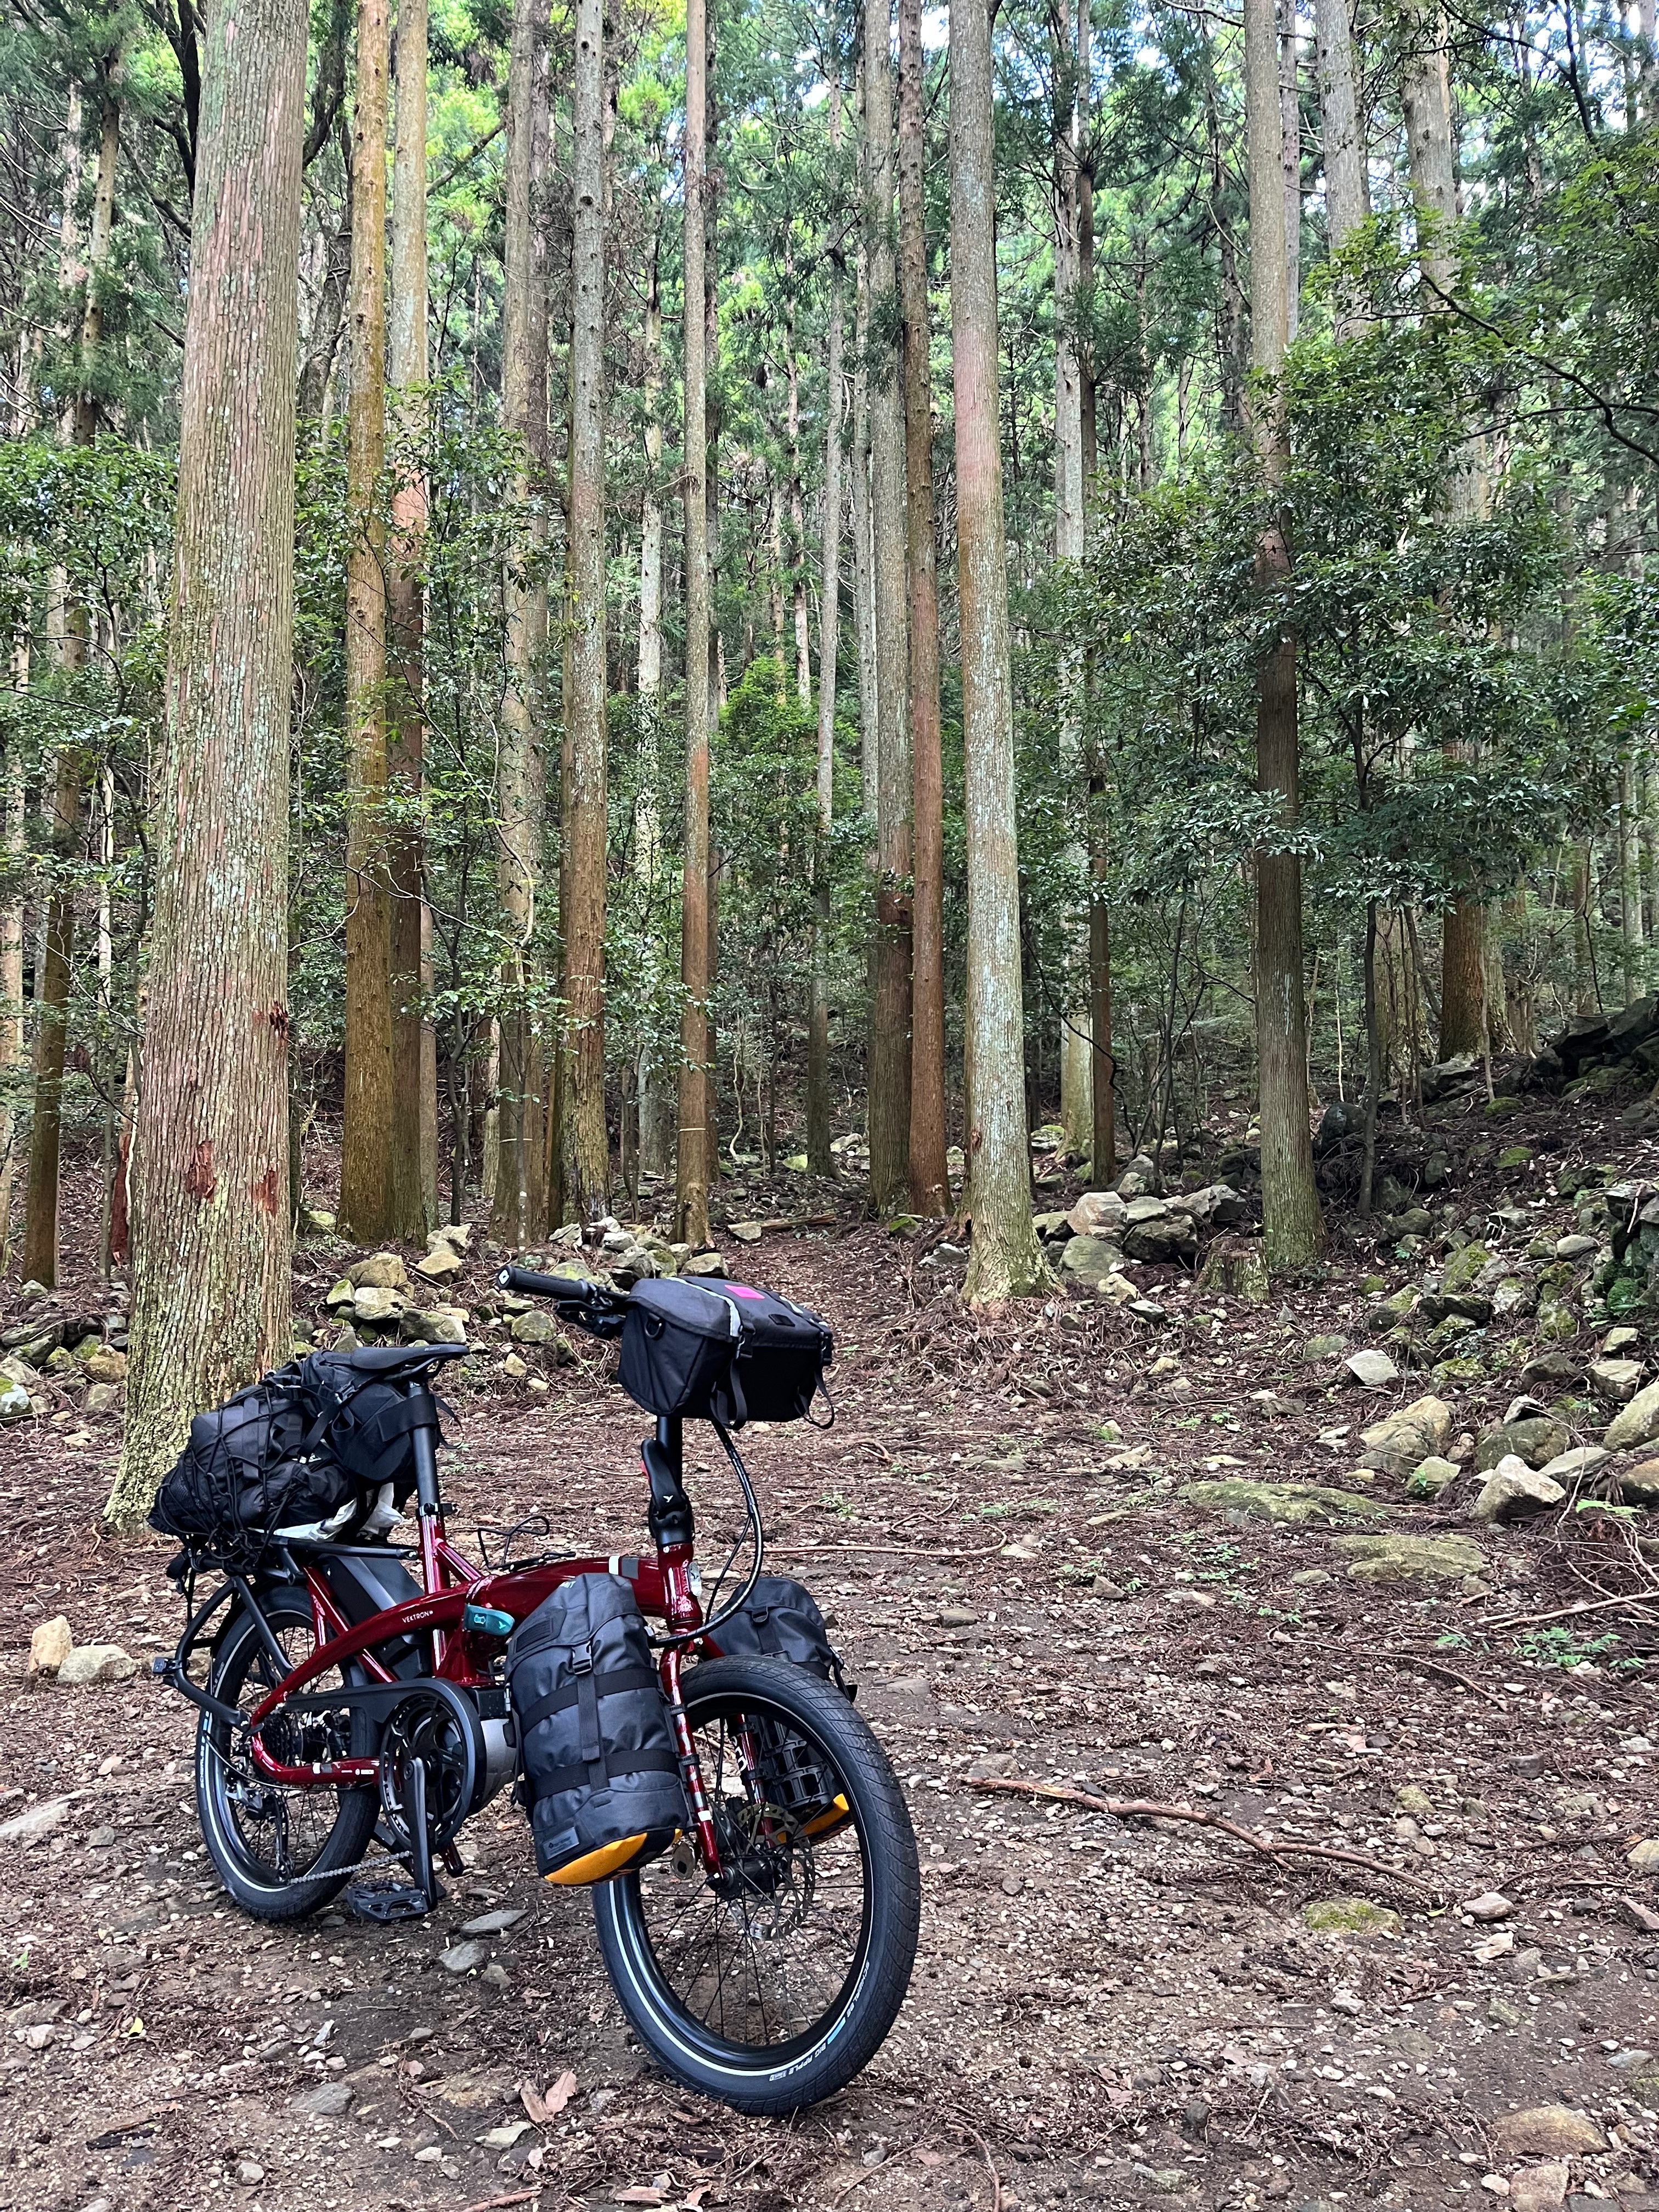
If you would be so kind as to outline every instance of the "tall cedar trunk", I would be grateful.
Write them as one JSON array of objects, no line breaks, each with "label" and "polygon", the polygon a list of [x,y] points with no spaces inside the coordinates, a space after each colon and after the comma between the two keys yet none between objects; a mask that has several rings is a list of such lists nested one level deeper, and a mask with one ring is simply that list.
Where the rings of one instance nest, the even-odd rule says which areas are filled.
[{"label": "tall cedar trunk", "polygon": [[[501,843],[496,879],[501,934],[500,1057],[492,1230],[503,1246],[515,1249],[538,1231],[533,1196],[542,1186],[538,1067],[527,1002],[540,888],[545,786],[540,734],[542,672],[547,641],[547,586],[539,562],[527,576],[515,560],[504,583],[507,676],[498,754],[497,796]],[[535,561],[545,544],[544,469],[547,433],[547,313],[543,213],[538,197],[547,159],[547,17],[533,0],[514,0],[509,55],[502,331],[502,410],[506,427],[521,441],[520,499],[531,497],[528,555]]]},{"label": "tall cedar trunk", "polygon": [[[428,493],[423,471],[404,467],[392,497],[393,533],[387,585],[392,728],[388,769],[398,805],[389,843],[392,1016],[392,1218],[394,1235],[418,1242],[437,1221],[435,1035],[420,1014],[430,932],[425,908],[420,824],[424,725],[422,560]],[[428,362],[427,129],[428,0],[398,0],[388,374],[406,434],[412,443],[422,436]]]},{"label": "tall cedar trunk", "polygon": [[356,109],[353,132],[353,224],[349,308],[350,370],[347,492],[351,528],[346,586],[346,714],[349,741],[345,953],[344,1098],[339,1211],[342,1231],[362,1242],[379,1240],[393,1231],[392,1158],[393,1107],[391,897],[386,809],[387,788],[386,544],[378,498],[385,453],[386,155],[389,53],[388,0],[358,0]]},{"label": "tall cedar trunk", "polygon": [[1279,94],[1285,240],[1287,338],[1293,342],[1297,334],[1299,314],[1300,246],[1302,202],[1298,48],[1297,24],[1297,0],[1278,0],[1279,37]]},{"label": "tall cedar trunk", "polygon": [[[641,756],[635,815],[635,865],[648,913],[657,910],[662,855],[657,784],[662,676],[665,538],[661,487],[663,356],[660,293],[662,213],[660,201],[654,205],[645,328],[645,479],[641,508],[638,684]],[[673,1103],[670,1076],[649,1047],[641,1055],[637,1080],[639,1158],[641,1169],[656,1176],[668,1174],[672,1165]]]},{"label": "tall cedar trunk", "polygon": [[805,556],[805,515],[800,449],[800,402],[799,362],[796,341],[795,275],[789,233],[785,232],[784,264],[787,303],[786,322],[787,381],[787,434],[789,464],[790,547],[788,564],[794,648],[796,694],[803,713],[811,707],[810,638]]},{"label": "tall cedar trunk", "polygon": [[[80,857],[81,800],[87,772],[87,760],[78,745],[60,748],[55,767],[52,842],[59,869],[46,907],[44,952],[38,984],[27,1212],[21,1255],[22,1274],[51,1288],[57,1284],[62,1095],[71,976],[74,923],[73,865]],[[80,375],[68,414],[71,443],[90,447],[96,434],[99,353],[102,338],[103,297],[113,228],[116,172],[119,149],[119,112],[111,64],[104,69],[99,161],[84,273],[86,289],[79,336]],[[64,673],[72,677],[87,665],[89,647],[89,611],[83,602],[68,598],[64,605],[58,659]],[[71,228],[64,240],[66,263],[76,243]],[[71,106],[71,120],[78,124],[78,100]]]},{"label": "tall cedar trunk", "polygon": [[[1366,151],[1357,110],[1353,40],[1348,0],[1316,0],[1316,46],[1322,132],[1322,155],[1329,239],[1332,252],[1340,253],[1370,217]],[[1339,288],[1335,325],[1338,338],[1361,336],[1368,326],[1367,318],[1353,311]]]},{"label": "tall cedar trunk", "polygon": [[[853,545],[853,591],[860,720],[861,803],[864,812],[872,822],[875,811],[878,682],[876,650],[871,533],[868,346],[870,331],[868,254],[861,225],[855,255],[854,331],[849,516]],[[867,148],[860,129],[858,166],[862,197],[867,165]],[[856,111],[862,113],[862,65],[857,72]]]},{"label": "tall cedar trunk", "polygon": [[[1107,890],[1110,872],[1111,815],[1105,771],[1096,738],[1088,738],[1087,833],[1089,875],[1088,969],[1091,1132],[1090,1158],[1094,1181],[1103,1185],[1115,1178],[1116,1152],[1115,1076],[1112,1031],[1111,930]],[[1080,294],[1092,311],[1094,288],[1093,137],[1091,13],[1086,4],[1079,9],[1078,82],[1079,155],[1078,168],[1078,277]],[[1095,495],[1098,467],[1096,362],[1091,342],[1079,354],[1081,454],[1085,520]],[[1083,705],[1086,726],[1092,694],[1093,651],[1085,648],[1083,667]]]},{"label": "tall cedar trunk", "polygon": [[[724,642],[717,618],[720,544],[719,441],[721,424],[719,372],[720,351],[717,233],[720,182],[717,163],[719,119],[716,71],[717,18],[706,0],[703,84],[705,109],[703,294],[704,311],[705,486],[709,609],[707,725],[712,741],[726,704]],[[719,897],[722,855],[711,839],[708,856],[707,946],[705,976],[707,1074],[703,1093],[706,1123],[705,1149],[708,1186],[717,1186],[720,1172],[719,1152],[718,1042],[715,1012],[720,965]]]},{"label": "tall cedar trunk", "polygon": [[[1450,94],[1447,24],[1438,0],[1426,0],[1409,13],[1402,93],[1411,179],[1419,230],[1419,262],[1425,281],[1425,312],[1439,313],[1455,281],[1455,233],[1458,213]],[[1443,921],[1439,1051],[1442,1060],[1466,1053],[1481,1054],[1486,1042],[1483,906],[1474,894],[1464,894],[1449,905]],[[1447,489],[1454,520],[1472,520],[1479,497],[1478,477],[1473,465],[1456,465]]]},{"label": "tall cedar trunk", "polygon": [[[0,868],[15,888],[0,904],[0,1270],[9,1261],[18,1121],[9,1097],[10,1070],[21,1066],[25,1055],[23,1000],[23,950],[24,907],[21,892],[27,842],[25,827],[27,793],[21,754],[13,747],[6,764],[3,841],[0,844]],[[27,624],[20,619],[11,670],[15,693],[21,698],[27,691],[29,675],[29,642]]]},{"label": "tall cedar trunk", "polygon": [[[1079,276],[1079,149],[1078,20],[1076,0],[1064,0],[1051,27],[1053,198],[1054,222],[1054,306],[1057,332],[1054,455],[1054,555],[1057,564],[1080,562],[1085,551],[1082,366],[1076,337],[1077,290]],[[1066,951],[1060,1015],[1060,1116],[1068,1150],[1080,1155],[1090,1149],[1092,1133],[1092,1054],[1088,1026],[1088,921],[1080,908],[1064,916]],[[1058,653],[1058,739],[1066,784],[1081,796],[1083,653],[1077,642],[1068,641]],[[1087,867],[1083,840],[1073,837],[1066,855],[1070,872],[1080,880]],[[1139,404],[1150,427],[1151,378]]]},{"label": "tall cedar trunk", "polygon": [[865,12],[865,100],[869,188],[866,212],[872,322],[870,383],[872,539],[878,698],[876,776],[876,898],[872,1023],[869,1063],[868,1130],[871,1202],[878,1212],[890,1212],[908,1202],[911,1061],[911,848],[912,769],[908,714],[903,394],[895,339],[898,328],[893,231],[894,176],[890,0],[870,6]]},{"label": "tall cedar trunk", "polygon": [[[806,1152],[810,1172],[827,1177],[834,1173],[829,1089],[829,960],[830,908],[830,841],[834,815],[835,728],[839,619],[843,391],[843,264],[838,251],[832,251],[829,270],[824,457],[820,567],[820,616],[817,745],[817,839],[814,854],[815,896],[806,1086]],[[831,142],[837,149],[841,140],[841,88],[832,88]]]},{"label": "tall cedar trunk", "polygon": [[585,1222],[608,1211],[610,1167],[605,1112],[604,1018],[607,794],[604,337],[605,255],[603,0],[575,0],[572,160],[573,209],[568,531],[569,780],[562,822],[568,854],[568,900],[562,917],[565,965],[564,1094],[561,1107],[563,1210],[567,1218]]},{"label": "tall cedar trunk", "polygon": [[974,1233],[964,1291],[976,1304],[1031,1293],[1052,1284],[1033,1226],[1025,1092],[1010,640],[1000,440],[991,26],[987,0],[952,0],[950,9],[951,233],[951,294],[968,902],[968,1132]]},{"label": "tall cedar trunk", "polygon": [[140,1105],[132,1164],[135,1267],[126,1425],[120,1468],[106,1510],[124,1528],[140,1522],[194,1415],[287,1356],[291,1343],[286,1045],[289,716],[291,686],[298,265],[307,19],[302,0],[230,0],[209,12],[183,374],[166,739],[155,807],[156,871]]},{"label": "tall cedar trunk", "polygon": [[[1314,1176],[1309,1110],[1300,863],[1296,853],[1261,849],[1255,854],[1255,1006],[1265,1249],[1270,1267],[1304,1265],[1322,1246],[1323,1231]],[[1278,35],[1273,0],[1245,0],[1245,54],[1251,229],[1251,318],[1254,368],[1266,378],[1278,377],[1287,343],[1289,310]],[[1281,825],[1289,833],[1298,818],[1299,784],[1296,635],[1287,623],[1258,669],[1257,775],[1260,791],[1278,799]],[[1270,603],[1285,598],[1291,574],[1284,518],[1274,514],[1263,531],[1255,555],[1258,586]],[[1265,396],[1254,428],[1268,486],[1280,483],[1289,460],[1287,424],[1278,397]]]},{"label": "tall cedar trunk", "polygon": [[700,1249],[708,1239],[708,1048],[709,679],[710,641],[707,461],[707,330],[704,309],[708,24],[705,0],[686,0],[687,63],[684,160],[684,489],[685,554],[685,811],[683,848],[681,981],[684,994],[677,1166],[677,1218],[679,1238]]},{"label": "tall cedar trunk", "polygon": [[914,848],[912,1043],[908,1170],[911,1206],[924,1215],[943,1215],[951,1205],[946,1158],[943,917],[943,787],[928,296],[924,185],[925,137],[921,0],[899,0],[898,185],[900,210],[900,283],[904,336],[904,412],[909,640],[908,689],[912,758]]},{"label": "tall cedar trunk", "polygon": [[1640,987],[1644,937],[1641,882],[1641,818],[1638,805],[1637,772],[1634,762],[1627,757],[1620,765],[1617,819],[1617,856],[1619,866],[1622,968],[1625,1004],[1628,1005],[1638,996]]}]

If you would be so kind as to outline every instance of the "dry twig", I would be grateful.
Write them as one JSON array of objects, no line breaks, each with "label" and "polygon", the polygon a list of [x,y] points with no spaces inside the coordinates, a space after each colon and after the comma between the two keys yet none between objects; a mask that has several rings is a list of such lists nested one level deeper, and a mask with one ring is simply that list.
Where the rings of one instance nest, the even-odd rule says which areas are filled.
[{"label": "dry twig", "polygon": [[1416,1666],[1453,1682],[1501,1709],[1506,1709],[1504,1699],[1454,1669],[1438,1662],[1389,1647],[1382,1654],[1401,1664]]},{"label": "dry twig", "polygon": [[982,2136],[969,2122],[958,2117],[951,2124],[970,2138],[979,2148],[983,2158],[993,2188],[992,2212],[1003,2212],[1004,2202],[1001,2181],[995,2163]]},{"label": "dry twig", "polygon": [[967,1786],[976,1790],[1035,1796],[1109,1814],[1120,1820],[1164,1819],[1206,1826],[1230,1835],[1264,1857],[1304,1856],[1354,1865],[1405,1887],[1420,1895],[1431,1894],[1426,1886],[1410,1875],[1360,1851],[1287,1839],[1273,1842],[1224,1815],[1209,1811],[1154,1801],[1109,1799],[1064,1786],[1009,1778],[970,1778]]}]

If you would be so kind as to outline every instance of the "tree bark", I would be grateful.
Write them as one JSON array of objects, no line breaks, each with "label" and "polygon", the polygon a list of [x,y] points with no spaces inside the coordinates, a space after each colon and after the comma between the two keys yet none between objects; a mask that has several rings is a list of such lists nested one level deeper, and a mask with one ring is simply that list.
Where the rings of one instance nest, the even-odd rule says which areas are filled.
[{"label": "tree bark", "polygon": [[568,901],[562,917],[565,964],[564,1061],[566,1085],[561,1114],[563,1210],[566,1218],[585,1223],[609,1210],[610,1167],[605,1109],[604,1004],[607,840],[607,788],[604,335],[605,253],[603,0],[575,0],[572,158],[573,212],[568,524],[569,781],[562,823],[568,851]]},{"label": "tree bark", "polygon": [[[860,719],[861,805],[873,824],[876,805],[876,764],[878,725],[878,684],[874,617],[870,491],[870,422],[868,360],[870,309],[867,246],[861,224],[855,254],[854,330],[849,513],[853,547],[853,593]],[[867,167],[867,149],[860,131],[859,167],[861,179]],[[858,70],[857,111],[862,112],[862,64]]]},{"label": "tree bark", "polygon": [[1053,1285],[1032,1224],[1024,1060],[1010,642],[1000,435],[991,25],[988,0],[952,0],[950,7],[951,282],[968,901],[968,1154],[974,1230],[964,1293],[975,1304],[1030,1294]]},{"label": "tree bark", "polygon": [[540,733],[543,671],[548,635],[548,598],[544,570],[548,324],[542,196],[549,146],[547,16],[533,0],[514,0],[509,55],[502,331],[502,409],[505,425],[521,442],[518,496],[528,505],[527,541],[504,581],[507,676],[497,768],[497,801],[501,840],[496,879],[501,933],[500,1058],[491,1224],[495,1238],[515,1249],[537,1232],[544,1207],[540,1058],[528,1003],[541,885],[545,784]]},{"label": "tree bark", "polygon": [[[1255,1012],[1266,1256],[1270,1268],[1303,1265],[1322,1248],[1323,1229],[1314,1179],[1309,1110],[1300,861],[1295,852],[1263,848],[1255,856]],[[1291,280],[1285,248],[1283,137],[1275,0],[1245,0],[1245,64],[1251,227],[1251,320],[1254,368],[1267,378],[1279,375],[1288,341]],[[1276,797],[1282,830],[1293,832],[1300,803],[1296,634],[1286,621],[1257,672],[1257,779],[1261,793]],[[1267,486],[1276,491],[1289,464],[1288,428],[1278,395],[1270,393],[1261,404],[1254,429]],[[1285,600],[1291,565],[1283,515],[1272,515],[1256,547],[1257,586],[1270,602]]]},{"label": "tree bark", "polygon": [[684,994],[677,1167],[677,1220],[680,1239],[701,1249],[708,1239],[708,1058],[709,673],[710,654],[706,319],[705,310],[708,29],[706,0],[686,0],[687,66],[684,147],[684,485],[685,550],[685,811],[683,851],[681,982]]},{"label": "tree bark", "polygon": [[[830,909],[830,842],[834,815],[835,726],[839,639],[840,548],[842,534],[842,454],[843,396],[843,264],[837,252],[830,260],[827,314],[826,420],[823,498],[816,780],[817,841],[815,854],[815,904],[806,1088],[806,1151],[810,1172],[824,1176],[833,1176],[829,1085],[829,957]],[[841,87],[832,87],[831,143],[838,149],[841,138]]]},{"label": "tree bark", "polygon": [[387,0],[358,0],[356,109],[353,132],[353,224],[349,308],[350,367],[347,495],[352,536],[347,566],[345,664],[348,742],[348,838],[346,867],[344,1101],[339,1211],[342,1231],[365,1243],[392,1233],[393,1076],[391,895],[387,830],[386,620],[385,530],[379,503],[385,453],[386,154],[388,112],[389,32]]},{"label": "tree bark", "polygon": [[135,1265],[127,1415],[121,1467],[106,1511],[118,1526],[137,1526],[196,1413],[287,1355],[291,1340],[287,1079],[287,878],[289,697],[291,694],[298,264],[307,19],[302,0],[228,0],[209,13],[180,409],[180,452],[166,730],[155,811],[156,864],[142,1087],[132,1163]]},{"label": "tree bark", "polygon": [[[80,857],[80,816],[88,763],[80,746],[61,746],[57,756],[52,811],[52,848],[58,866],[46,906],[44,951],[37,994],[27,1212],[21,1253],[23,1276],[52,1288],[57,1285],[62,1101],[72,965],[74,918],[73,868]],[[84,271],[85,294],[79,333],[78,378],[68,410],[69,439],[76,447],[89,447],[96,436],[104,289],[112,238],[120,115],[112,61],[104,67],[99,157]],[[86,668],[89,648],[89,611],[83,601],[65,595],[58,659],[70,677]],[[79,245],[71,227],[63,240],[66,270]],[[77,100],[71,103],[71,122],[78,126]]]},{"label": "tree bark", "polygon": [[[1054,459],[1054,558],[1060,564],[1081,562],[1085,548],[1082,367],[1076,337],[1077,294],[1080,273],[1079,205],[1079,19],[1087,15],[1087,0],[1063,0],[1051,35],[1053,171],[1051,186],[1054,222],[1054,307],[1057,329]],[[1068,1151],[1080,1155],[1090,1147],[1092,1133],[1092,1048],[1089,1029],[1089,923],[1084,909],[1073,907],[1064,916],[1066,957],[1060,1014],[1060,1117]],[[1066,640],[1057,651],[1058,740],[1066,783],[1073,792],[1082,793],[1082,649]],[[1081,878],[1088,866],[1084,841],[1069,839],[1066,860],[1072,873]],[[1138,400],[1150,433],[1151,380]]]},{"label": "tree bark", "polygon": [[[12,1069],[21,1067],[26,1055],[23,998],[24,906],[22,890],[25,860],[27,790],[21,753],[14,747],[7,758],[4,793],[5,816],[1,866],[15,887],[0,904],[0,1271],[9,1259],[13,1189],[15,1179],[17,1120],[11,1097]],[[13,687],[21,698],[28,688],[30,653],[27,624],[20,619],[12,661]]]},{"label": "tree bark", "polygon": [[925,1217],[945,1214],[951,1204],[946,1158],[943,916],[943,782],[931,389],[931,343],[925,216],[924,63],[919,0],[899,0],[898,185],[900,210],[900,282],[903,329],[907,564],[909,624],[908,689],[913,784],[914,872],[911,1090],[908,1166],[910,1204]]},{"label": "tree bark", "polygon": [[1291,342],[1297,337],[1299,320],[1300,246],[1302,205],[1299,74],[1297,18],[1297,0],[1278,0],[1279,40],[1279,78],[1282,171],[1285,208],[1287,337]]},{"label": "tree bark", "polygon": [[[641,756],[635,814],[635,866],[648,908],[654,910],[662,854],[657,784],[662,684],[664,571],[664,513],[661,495],[663,354],[660,289],[662,216],[660,203],[653,210],[645,329],[645,482],[641,507],[641,521],[638,682]],[[641,1055],[636,1084],[640,1166],[654,1176],[666,1176],[673,1163],[673,1106],[670,1076],[648,1048]]]},{"label": "tree bark", "polygon": [[876,897],[872,1019],[867,1085],[871,1204],[878,1213],[888,1213],[908,1203],[911,1067],[911,823],[913,783],[908,692],[908,619],[905,550],[905,431],[900,362],[893,342],[898,325],[893,232],[894,177],[890,0],[866,3],[864,54],[866,131],[868,152],[868,194],[866,209],[872,328],[870,386],[872,544],[878,702],[876,774]]},{"label": "tree bark", "polygon": [[[425,907],[421,818],[424,728],[424,599],[422,571],[428,491],[423,470],[406,463],[392,495],[393,542],[387,579],[392,729],[388,769],[398,802],[389,849],[392,1015],[392,1218],[394,1235],[418,1243],[436,1222],[436,1038],[420,1006],[428,981],[430,926]],[[427,118],[428,0],[398,0],[389,358],[390,383],[410,445],[423,441],[428,361]]]},{"label": "tree bark", "polygon": [[[1355,84],[1354,45],[1348,0],[1316,0],[1316,55],[1322,114],[1322,150],[1329,241],[1333,254],[1340,253],[1368,220],[1370,215],[1365,141],[1358,115]],[[1339,339],[1361,336],[1370,325],[1367,318],[1345,301],[1340,284],[1335,306],[1335,333]]]},{"label": "tree bark", "polygon": [[[1402,93],[1412,188],[1418,221],[1419,267],[1432,289],[1424,302],[1426,314],[1447,312],[1440,295],[1451,292],[1456,280],[1455,230],[1458,211],[1447,23],[1438,0],[1425,0],[1408,15]],[[1438,1050],[1442,1060],[1486,1049],[1484,906],[1477,896],[1465,892],[1446,907],[1442,927],[1442,978]],[[1454,521],[1472,521],[1479,504],[1478,471],[1468,465],[1455,467],[1447,490]]]}]

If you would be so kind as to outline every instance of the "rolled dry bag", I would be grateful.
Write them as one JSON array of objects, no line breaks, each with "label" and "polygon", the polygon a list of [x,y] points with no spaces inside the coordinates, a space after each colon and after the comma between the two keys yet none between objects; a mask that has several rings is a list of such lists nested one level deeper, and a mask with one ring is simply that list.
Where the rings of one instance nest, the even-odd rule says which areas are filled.
[{"label": "rolled dry bag", "polygon": [[[713,1642],[722,1656],[769,1656],[784,1659],[836,1685],[851,1703],[857,1691],[847,1680],[819,1607],[803,1584],[785,1577],[761,1577],[743,1607],[720,1626]],[[780,1808],[805,1836],[822,1840],[842,1827],[851,1813],[840,1778],[805,1740],[767,1718],[757,1717],[750,1724],[758,1778],[767,1802]]]},{"label": "rolled dry bag", "polygon": [[690,1817],[660,1682],[633,1589],[619,1577],[595,1573],[576,1576],[556,1589],[511,1637],[507,1664],[513,1715],[540,1875],[553,1883],[571,1887],[605,1879],[667,1850]]}]

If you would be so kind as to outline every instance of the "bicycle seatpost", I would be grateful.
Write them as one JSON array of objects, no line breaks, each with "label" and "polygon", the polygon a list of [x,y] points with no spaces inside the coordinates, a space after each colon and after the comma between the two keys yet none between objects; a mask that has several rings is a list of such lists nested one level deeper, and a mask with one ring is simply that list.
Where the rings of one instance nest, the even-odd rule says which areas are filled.
[{"label": "bicycle seatpost", "polygon": [[431,1392],[422,1382],[409,1392],[411,1412],[420,1417],[412,1430],[410,1440],[416,1474],[416,1486],[419,1511],[422,1516],[435,1516],[441,1509],[434,1442],[438,1428],[437,1408]]},{"label": "bicycle seatpost", "polygon": [[690,1545],[694,1538],[694,1513],[683,1481],[683,1418],[677,1416],[658,1415],[654,1436],[646,1441],[641,1449],[642,1461],[650,1482],[651,1500],[647,1513],[647,1527],[659,1548]]}]

